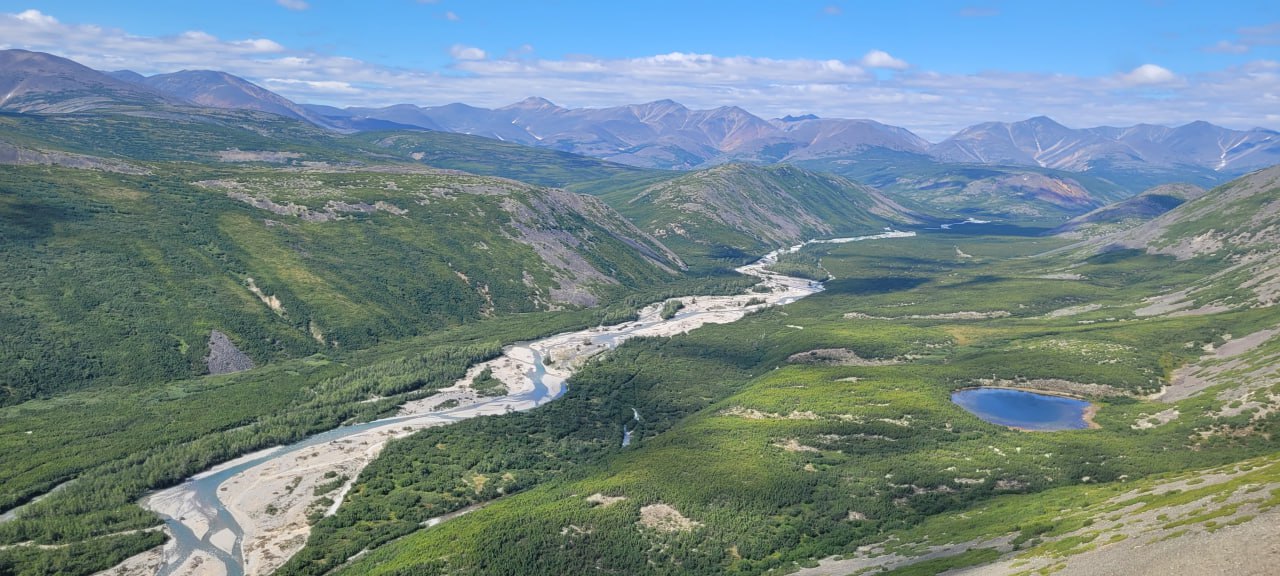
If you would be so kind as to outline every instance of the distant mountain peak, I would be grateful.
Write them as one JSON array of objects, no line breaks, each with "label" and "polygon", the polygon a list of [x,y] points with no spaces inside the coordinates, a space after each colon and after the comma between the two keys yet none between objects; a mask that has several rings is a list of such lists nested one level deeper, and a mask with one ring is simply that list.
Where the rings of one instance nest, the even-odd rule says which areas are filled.
[{"label": "distant mountain peak", "polygon": [[1023,123],[1039,126],[1048,126],[1058,128],[1066,128],[1065,126],[1049,117],[1044,115],[1039,115],[1025,120]]},{"label": "distant mountain peak", "polygon": [[104,72],[107,75],[120,80],[137,84],[143,83],[145,76],[131,70],[124,69],[112,71]]},{"label": "distant mountain peak", "polygon": [[534,96],[530,96],[520,101],[507,106],[501,109],[559,109],[561,108],[546,98]]},{"label": "distant mountain peak", "polygon": [[819,118],[817,115],[811,114],[798,115],[800,116],[787,115],[780,119],[781,122],[785,122],[787,123],[804,121],[809,120],[818,120]]},{"label": "distant mountain peak", "polygon": [[71,60],[47,53],[13,49],[0,51],[0,108],[12,111],[42,113],[63,113],[122,106],[172,104],[169,98],[147,87],[94,70]]},{"label": "distant mountain peak", "polygon": [[662,99],[642,104],[628,106],[634,109],[653,110],[674,111],[687,112],[689,109],[682,104],[671,99]]},{"label": "distant mountain peak", "polygon": [[177,72],[150,76],[143,79],[141,83],[160,92],[203,106],[228,109],[256,110],[307,121],[323,127],[331,127],[324,120],[291,101],[249,81],[226,72],[203,70],[184,70]]},{"label": "distant mountain peak", "polygon": [[226,72],[222,71],[207,69],[183,69],[176,73],[179,74],[184,74],[192,76],[222,78],[238,78]]}]

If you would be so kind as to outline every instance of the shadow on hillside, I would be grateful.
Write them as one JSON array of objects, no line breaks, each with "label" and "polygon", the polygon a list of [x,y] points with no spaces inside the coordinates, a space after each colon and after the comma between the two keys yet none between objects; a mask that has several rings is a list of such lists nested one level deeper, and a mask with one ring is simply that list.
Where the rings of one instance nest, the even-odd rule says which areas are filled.
[{"label": "shadow on hillside", "polygon": [[988,223],[984,224],[953,224],[949,229],[939,229],[935,227],[918,230],[918,232],[926,234],[944,234],[960,236],[999,236],[1032,237],[1045,236],[1055,228],[1050,226],[1022,226],[1013,224],[997,223]]},{"label": "shadow on hillside", "polygon": [[21,202],[6,204],[0,203],[0,241],[25,242],[37,242],[51,236],[56,224],[83,219],[83,215],[74,210],[62,206]]},{"label": "shadow on hillside", "polygon": [[863,278],[842,278],[828,281],[825,285],[826,291],[835,294],[866,295],[871,294],[879,294],[909,290],[928,281],[928,278],[901,276],[889,276],[885,277]]}]

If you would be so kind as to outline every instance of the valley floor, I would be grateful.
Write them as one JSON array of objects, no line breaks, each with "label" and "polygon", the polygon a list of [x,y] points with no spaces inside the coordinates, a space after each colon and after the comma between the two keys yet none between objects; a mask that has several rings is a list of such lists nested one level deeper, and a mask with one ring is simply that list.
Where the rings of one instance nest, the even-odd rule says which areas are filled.
[{"label": "valley floor", "polygon": [[[240,544],[244,573],[251,576],[271,574],[304,546],[314,520],[335,513],[358,474],[392,441],[431,427],[451,424],[464,419],[532,409],[563,394],[566,379],[592,357],[636,337],[666,337],[686,333],[703,325],[733,322],[752,311],[797,300],[821,290],[814,282],[767,273],[759,263],[739,270],[763,280],[753,292],[735,296],[682,297],[680,311],[671,318],[661,318],[662,302],[643,308],[634,322],[569,332],[506,348],[498,358],[475,364],[453,386],[402,406],[397,416],[382,424],[319,443],[303,442],[303,446],[268,450],[242,457],[195,476],[193,480],[145,498],[144,506],[185,528],[177,537],[186,553],[165,552],[164,563],[208,574],[226,572],[226,566],[209,545],[230,556]],[[108,571],[112,574],[146,574],[153,570],[155,551],[148,551]],[[471,384],[486,371],[505,386],[505,394],[495,398],[479,397]],[[217,522],[218,507],[224,507],[233,517],[239,534]],[[220,472],[242,467],[249,462],[251,466],[223,480]],[[207,500],[214,489],[217,502]]]},{"label": "valley floor", "polygon": [[[338,574],[392,574],[398,571],[557,574],[600,569],[661,574],[839,574],[968,572],[989,574],[1092,573],[1114,564],[1123,573],[1149,554],[1200,573],[1213,573],[1231,554],[1164,554],[1180,542],[1204,550],[1229,533],[1260,538],[1225,550],[1262,555],[1242,570],[1265,566],[1280,484],[1274,457],[1280,382],[1272,372],[1280,345],[1273,332],[1280,320],[1274,307],[1233,309],[1214,313],[1134,315],[1150,299],[1205,276],[1204,263],[1130,252],[1082,262],[1064,258],[1026,258],[1052,247],[1052,240],[938,236],[808,249],[795,256],[835,275],[819,296],[669,340],[624,347],[575,376],[576,397],[495,428],[449,427],[410,438],[380,459],[376,473],[358,481],[353,502],[324,523],[284,574],[307,574],[329,562],[348,538],[372,547]],[[951,390],[987,383],[1087,396],[1096,407],[1096,428],[1048,433],[1018,431],[982,422],[948,401]],[[491,505],[427,530],[411,530],[380,519],[437,505],[480,476],[539,479],[514,496],[467,493],[459,504],[489,501]],[[460,468],[445,470],[430,450],[433,445],[492,442],[520,428],[540,440],[516,447],[499,463],[457,448]],[[608,445],[603,431],[559,431],[550,419],[574,413],[623,425],[633,407],[646,416],[628,448]],[[1211,381],[1193,394],[1156,399],[1179,365]],[[563,464],[565,472],[545,473],[526,463],[545,456]],[[425,480],[407,476],[420,461],[437,471]],[[381,530],[396,534],[386,545],[360,535]],[[538,558],[516,568],[513,558]],[[372,490],[392,482],[388,495]]]},{"label": "valley floor", "polygon": [[[1054,247],[1053,240],[939,235],[804,248],[787,263],[818,267],[834,276],[821,293],[784,307],[773,306],[816,291],[809,281],[765,275],[769,287],[737,296],[686,296],[672,318],[663,321],[659,303],[619,326],[578,329],[505,349],[476,343],[504,332],[491,328],[453,344],[466,354],[444,356],[453,368],[431,372],[431,395],[403,404],[396,419],[368,425],[359,434],[280,452],[218,478],[206,487],[185,483],[150,497],[146,505],[179,523],[166,547],[137,543],[111,574],[152,574],[159,563],[184,565],[181,570],[219,575],[238,538],[213,511],[225,507],[238,524],[248,574],[478,573],[561,574],[601,569],[662,574],[862,574],[901,570],[903,574],[1121,573],[1140,566],[1167,566],[1175,574],[1265,568],[1275,553],[1275,507],[1280,500],[1276,450],[1280,311],[1268,306],[1186,315],[1175,309],[1138,316],[1150,301],[1206,276],[1205,264],[1131,252],[1080,262],[1062,256],[1027,258]],[[982,422],[949,401],[950,391],[986,383],[1083,395],[1097,406],[1095,429],[1049,433],[1022,432]],[[175,386],[163,393],[176,399],[238,383],[234,377]],[[357,405],[384,415],[395,405],[372,387],[361,387]],[[504,397],[483,397],[471,385],[486,372],[507,388]],[[74,505],[86,489],[78,486],[35,507]],[[534,397],[529,372],[547,370],[547,395]],[[310,359],[287,369],[332,370],[323,360]],[[563,399],[523,412],[563,392]]]}]

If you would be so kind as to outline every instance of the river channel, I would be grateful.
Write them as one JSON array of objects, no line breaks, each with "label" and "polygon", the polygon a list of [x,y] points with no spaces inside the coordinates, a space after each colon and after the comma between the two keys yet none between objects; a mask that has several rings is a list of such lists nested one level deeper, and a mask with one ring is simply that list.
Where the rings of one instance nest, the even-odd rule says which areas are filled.
[{"label": "river channel", "polygon": [[[771,291],[729,296],[684,297],[685,308],[669,319],[660,318],[661,301],[643,309],[638,320],[566,333],[507,347],[501,357],[472,367],[452,392],[464,391],[474,374],[487,367],[508,386],[509,394],[442,409],[437,401],[406,404],[400,415],[362,424],[340,427],[289,445],[252,453],[199,474],[179,485],[147,496],[140,504],[160,515],[171,538],[158,562],[160,575],[202,574],[235,576],[270,573],[301,547],[310,529],[305,521],[289,523],[288,518],[305,518],[305,504],[290,505],[288,499],[266,502],[285,490],[309,493],[322,474],[338,469],[353,479],[387,441],[430,426],[443,425],[472,417],[531,409],[561,396],[573,371],[590,357],[638,336],[667,336],[682,333],[706,324],[734,322],[749,312],[770,306],[785,305],[823,290],[821,283],[774,274],[764,269],[780,255],[798,250],[803,244],[774,251],[737,271],[760,278]],[[839,243],[914,236],[912,232],[889,231],[882,234],[805,242],[811,243]],[[629,444],[642,420],[638,411],[630,428],[623,431],[622,443]],[[335,512],[348,485],[340,491],[326,513]],[[268,505],[268,516],[257,511]],[[282,484],[288,476],[293,485]],[[308,478],[299,485],[301,475]]]}]

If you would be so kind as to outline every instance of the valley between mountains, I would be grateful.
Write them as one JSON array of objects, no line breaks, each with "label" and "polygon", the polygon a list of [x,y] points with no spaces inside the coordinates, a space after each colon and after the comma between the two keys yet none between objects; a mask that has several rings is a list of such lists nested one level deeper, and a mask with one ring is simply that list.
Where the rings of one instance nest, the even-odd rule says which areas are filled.
[{"label": "valley between mountains", "polygon": [[[795,117],[765,120],[740,109],[691,110],[671,101],[604,109],[568,109],[534,98],[498,110],[452,105],[341,109],[295,103],[230,74],[206,71],[149,76],[100,72],[51,54],[7,49],[0,59],[0,371],[0,574],[978,574],[1267,573],[1280,557],[1275,545],[1280,501],[1280,171],[1273,132],[1190,126],[1069,129],[1046,118],[977,125],[936,144],[874,121]],[[1085,402],[1088,425],[1042,432],[992,423],[952,401],[955,391],[1002,387]]]}]

